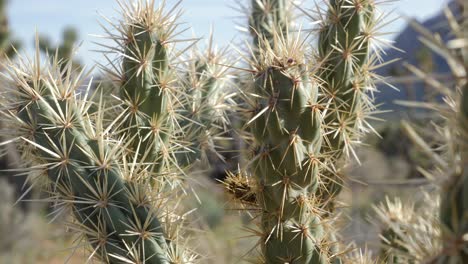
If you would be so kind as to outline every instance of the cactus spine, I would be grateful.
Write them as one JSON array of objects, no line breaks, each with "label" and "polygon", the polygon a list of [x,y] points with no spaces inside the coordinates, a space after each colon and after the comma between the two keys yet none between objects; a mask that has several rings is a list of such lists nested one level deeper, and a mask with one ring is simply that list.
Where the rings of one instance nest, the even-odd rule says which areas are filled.
[{"label": "cactus spine", "polygon": [[315,82],[310,79],[310,72],[306,60],[304,40],[288,32],[292,9],[289,1],[266,1],[252,1],[252,14],[249,19],[249,25],[254,39],[252,50],[253,56],[251,60],[252,76],[251,90],[246,92],[246,104],[251,106],[250,115],[246,124],[253,136],[254,148],[249,170],[255,175],[256,202],[261,209],[260,221],[261,233],[260,243],[265,263],[328,263],[327,252],[321,244],[323,229],[318,214],[314,209],[313,197],[318,185],[318,156],[320,152],[322,140],[321,133],[321,114],[317,106],[318,88]]},{"label": "cactus spine", "polygon": [[172,90],[176,76],[169,63],[168,39],[175,28],[175,20],[178,13],[166,13],[164,2],[158,9],[154,10],[154,1],[137,1],[133,4],[120,3],[124,11],[124,21],[114,28],[126,37],[111,35],[120,45],[121,50],[115,49],[121,56],[118,62],[122,70],[120,74],[122,105],[114,105],[109,109],[117,109],[121,114],[111,121],[105,119],[108,110],[100,100],[97,112],[87,111],[94,103],[87,98],[91,85],[83,92],[86,96],[80,96],[79,89],[87,75],[73,68],[70,58],[65,65],[56,58],[42,65],[39,58],[39,43],[36,47],[36,59],[31,63],[23,58],[18,66],[9,60],[8,65],[11,86],[1,100],[6,100],[6,107],[2,107],[2,115],[9,117],[9,128],[21,127],[22,156],[31,163],[32,169],[47,177],[48,189],[57,203],[71,210],[75,220],[72,225],[90,245],[91,255],[107,263],[192,263],[197,257],[177,241],[181,233],[177,225],[184,219],[176,215],[175,209],[170,207],[177,203],[177,171],[181,170],[176,166],[171,130],[178,125],[174,117]]},{"label": "cactus spine", "polygon": [[123,131],[134,136],[127,139],[131,141],[130,147],[138,154],[138,160],[144,163],[150,164],[153,173],[152,177],[156,177],[176,163],[171,156],[170,143],[175,126],[172,107],[174,103],[172,93],[177,79],[174,71],[170,66],[169,57],[170,49],[169,44],[171,33],[175,26],[174,19],[178,17],[178,13],[163,14],[164,1],[158,10],[153,10],[154,2],[137,1],[134,5],[125,6],[122,34],[123,41],[119,42],[122,62],[120,97],[127,106],[125,110],[125,121],[123,125]]},{"label": "cactus spine", "polygon": [[[261,218],[262,237],[261,242],[262,250],[266,263],[296,262],[301,263],[324,263],[340,260],[334,256],[336,250],[332,248],[336,242],[331,227],[325,226],[322,218],[329,216],[334,207],[334,200],[342,184],[342,179],[338,176],[342,153],[351,154],[351,143],[357,140],[363,130],[364,117],[373,107],[367,93],[374,88],[368,71],[371,64],[369,44],[375,22],[373,16],[374,2],[366,0],[344,1],[329,1],[327,13],[323,22],[319,37],[318,58],[307,57],[308,48],[299,35],[293,34],[291,1],[253,1],[249,24],[253,38],[252,57],[250,61],[254,81],[245,101],[251,106],[251,115],[246,123],[252,133],[255,146],[251,172],[256,176],[257,202],[262,211]],[[314,69],[309,61],[319,60],[320,69]],[[231,192],[237,188],[229,186]]]},{"label": "cactus spine", "polygon": [[322,80],[320,101],[326,103],[324,152],[331,155],[330,160],[335,164],[333,170],[325,171],[324,180],[325,187],[321,191],[320,197],[326,205],[328,211],[333,211],[334,207],[333,198],[337,196],[342,187],[343,179],[339,175],[339,162],[343,152],[348,156],[353,155],[352,144],[359,139],[361,132],[366,131],[364,118],[373,110],[372,101],[369,97],[369,92],[375,89],[369,71],[373,62],[370,56],[370,41],[373,36],[373,31],[376,24],[374,17],[375,4],[373,0],[331,0],[328,4],[328,11],[321,26],[318,43],[319,59],[321,66],[318,75],[318,79]]},{"label": "cactus spine", "polygon": [[[166,242],[162,235],[161,225],[154,213],[138,196],[133,196],[133,189],[138,186],[124,180],[123,171],[113,159],[115,155],[119,156],[118,145],[109,148],[110,143],[102,132],[90,126],[85,103],[77,101],[74,94],[81,83],[70,75],[74,73],[69,69],[64,81],[57,64],[43,70],[38,60],[28,69],[15,68],[10,74],[17,89],[16,93],[19,103],[9,105],[9,110],[16,109],[17,122],[24,128],[24,141],[31,144],[31,153],[23,151],[25,159],[34,156],[34,163],[45,171],[51,185],[50,189],[56,196],[60,203],[68,204],[89,242],[102,260],[111,263],[118,263],[120,258],[136,260],[146,258],[148,263],[168,263],[165,251],[167,247]],[[128,254],[128,247],[137,254],[132,256]],[[143,225],[143,230],[137,229]]]},{"label": "cactus spine", "polygon": [[[263,253],[267,263],[282,263],[286,262],[309,263],[325,263],[327,258],[319,245],[323,230],[311,199],[318,185],[318,165],[317,158],[321,145],[321,135],[320,131],[321,119],[320,113],[316,107],[317,89],[309,79],[307,68],[302,54],[283,54],[271,50],[261,58],[262,64],[256,68],[255,84],[255,94],[260,97],[256,100],[256,111],[250,121],[257,146],[255,159],[251,167],[259,183],[257,200],[262,209],[261,221],[263,236],[262,241]],[[272,58],[273,54],[281,58],[277,61]],[[290,46],[296,43],[284,43]]]},{"label": "cactus spine", "polygon": [[249,18],[249,30],[253,40],[254,47],[259,47],[263,41],[263,38],[273,42],[275,32],[286,32],[288,25],[291,21],[292,7],[290,1],[284,0],[251,0],[251,14]]},{"label": "cactus spine", "polygon": [[191,164],[197,160],[201,161],[203,165],[210,165],[217,162],[223,162],[224,160],[222,153],[228,140],[226,133],[230,122],[228,113],[235,105],[232,99],[233,94],[228,91],[233,85],[230,79],[230,63],[226,59],[227,49],[218,50],[213,41],[213,36],[212,32],[205,52],[200,51],[198,47],[194,47],[191,55],[189,59],[187,76],[183,85],[187,96],[183,103],[182,120],[179,122],[184,145],[189,149],[177,158],[180,164]]},{"label": "cactus spine", "polygon": [[[419,32],[424,44],[434,52],[446,59],[451,71],[452,81],[442,82],[431,75],[412,65],[407,65],[409,70],[440,94],[443,100],[426,103],[429,109],[441,118],[442,124],[434,124],[435,129],[434,142],[442,147],[433,150],[430,144],[426,143],[408,123],[404,123],[405,130],[415,143],[434,162],[434,169],[425,173],[433,180],[429,196],[424,198],[419,210],[415,210],[415,219],[431,219],[432,223],[424,224],[426,228],[404,221],[392,223],[392,230],[399,230],[396,236],[386,238],[393,247],[392,258],[407,263],[468,263],[468,246],[467,238],[468,226],[468,154],[468,125],[468,95],[467,75],[468,71],[467,24],[467,0],[459,3],[450,3],[456,9],[446,8],[445,13],[450,30],[450,36],[455,38],[446,43],[440,36],[429,31],[416,22],[412,22],[412,26]],[[460,19],[452,12],[457,9],[459,13],[466,12]],[[389,217],[382,217],[387,223]]]}]

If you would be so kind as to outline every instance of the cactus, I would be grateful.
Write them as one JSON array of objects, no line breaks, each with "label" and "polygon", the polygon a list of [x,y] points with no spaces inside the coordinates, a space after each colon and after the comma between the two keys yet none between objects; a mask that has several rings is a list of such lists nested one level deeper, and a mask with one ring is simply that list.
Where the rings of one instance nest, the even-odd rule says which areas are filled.
[{"label": "cactus", "polygon": [[[255,109],[249,121],[256,145],[255,154],[251,167],[258,183],[258,204],[263,208],[261,217],[262,233],[262,250],[267,263],[297,262],[302,263],[325,263],[328,257],[320,244],[323,232],[312,197],[318,186],[318,172],[319,166],[317,158],[321,147],[321,115],[316,103],[319,88],[309,79],[309,74],[300,42],[293,39],[274,49],[260,48],[259,64],[255,65],[254,92],[257,96]],[[294,51],[289,53],[286,47]]]},{"label": "cactus", "polygon": [[354,155],[352,146],[359,139],[362,133],[372,128],[366,128],[366,117],[374,108],[369,94],[375,89],[371,75],[370,70],[375,62],[370,47],[371,38],[375,35],[374,31],[378,22],[374,17],[375,4],[373,0],[333,0],[328,2],[328,10],[326,15],[319,12],[320,16],[325,18],[321,26],[318,41],[318,56],[321,66],[317,77],[322,80],[320,101],[324,103],[326,108],[324,121],[325,125],[324,152],[330,154],[329,158],[334,164],[334,169],[325,171],[324,180],[325,187],[320,190],[320,197],[325,204],[327,211],[334,211],[333,199],[339,194],[343,183],[343,178],[340,174],[340,159],[344,152],[348,157]]},{"label": "cactus", "polygon": [[[78,33],[76,29],[72,27],[68,27],[63,30],[62,37],[62,42],[58,47],[54,47],[49,39],[45,36],[39,36],[39,49],[43,52],[47,54],[48,53],[56,54],[55,58],[59,60],[65,62],[60,65],[65,66],[67,61],[73,58],[75,46],[75,44],[78,38]],[[80,70],[81,64],[75,60],[73,66]]]},{"label": "cactus", "polygon": [[270,43],[270,45],[273,45],[274,34],[281,32],[286,32],[292,21],[292,2],[287,0],[251,0],[251,10],[248,22],[249,26],[248,30],[253,38],[253,44],[254,48],[258,48],[264,40],[262,39],[267,39]]},{"label": "cactus", "polygon": [[[310,77],[310,71],[305,53],[307,48],[302,39],[289,32],[288,17],[292,17],[291,9],[286,8],[287,1],[252,1],[252,12],[248,22],[254,38],[250,63],[252,71],[250,89],[244,89],[245,105],[249,107],[246,111],[249,115],[245,123],[252,136],[253,149],[249,164],[250,171],[255,177],[250,186],[240,186],[248,182],[239,175],[232,175],[224,182],[228,190],[246,203],[256,202],[261,211],[259,218],[261,228],[259,245],[261,245],[263,261],[267,263],[328,263],[327,247],[322,244],[324,230],[315,206],[313,197],[318,185],[318,156],[320,152],[322,140],[321,133],[321,113],[317,106],[318,88],[316,84]],[[256,196],[252,198],[251,189],[255,189]]]},{"label": "cactus", "polygon": [[[468,49],[465,44],[468,39],[466,27],[466,13],[459,21],[450,9],[446,8],[445,12],[452,35],[456,38],[446,43],[439,37],[412,20],[412,26],[420,33],[422,42],[435,53],[442,56],[450,67],[454,80],[442,83],[431,75],[412,65],[407,65],[408,69],[443,97],[443,100],[425,103],[422,107],[433,110],[444,122],[440,124],[434,124],[435,128],[434,142],[441,147],[432,149],[430,144],[426,143],[411,125],[405,122],[404,127],[408,135],[427,157],[433,161],[434,170],[423,172],[431,181],[431,191],[421,207],[415,213],[414,219],[426,219],[437,218],[424,229],[420,229],[418,225],[394,222],[394,229],[401,230],[392,240],[398,241],[398,248],[404,248],[406,253],[402,255],[397,252],[393,257],[397,259],[408,259],[413,263],[425,262],[432,263],[468,263],[468,244],[467,240],[468,224],[468,168],[468,149],[467,142],[468,128],[467,124],[468,118],[468,87],[466,78],[468,71]],[[453,5],[466,12],[468,3],[464,1]],[[421,107],[420,103],[412,104],[410,101],[409,106]],[[434,197],[441,203],[434,203]]]},{"label": "cactus", "polygon": [[[165,2],[154,10],[154,1],[137,1],[132,4],[122,3],[124,19],[116,28],[125,38],[110,36],[120,42],[121,58],[120,90],[122,105],[113,105],[107,108],[100,99],[97,111],[89,111],[94,102],[88,99],[90,84],[85,91],[81,90],[83,81],[88,77],[83,71],[78,71],[72,67],[72,59],[63,61],[53,57],[46,64],[40,61],[38,41],[35,60],[21,58],[19,64],[8,61],[9,90],[1,96],[5,103],[1,113],[8,118],[9,132],[20,127],[19,136],[15,135],[21,145],[22,156],[38,176],[35,182],[47,182],[48,191],[56,203],[71,211],[74,219],[72,226],[88,243],[91,257],[95,257],[107,263],[191,263],[198,257],[177,240],[183,234],[178,226],[185,218],[176,215],[177,195],[177,180],[180,169],[174,159],[176,149],[171,133],[177,126],[173,107],[178,106],[172,94],[177,78],[169,59],[168,40],[175,28],[179,10],[175,7],[170,13],[165,12]],[[109,109],[114,109],[121,114],[111,121],[104,119]],[[98,93],[92,97],[101,97]]]},{"label": "cactus", "polygon": [[171,108],[174,102],[171,94],[174,90],[175,73],[169,65],[169,43],[171,35],[169,34],[174,26],[174,18],[179,14],[163,14],[162,4],[158,10],[153,10],[149,2],[138,1],[135,5],[128,5],[124,13],[123,26],[119,52],[122,54],[122,71],[119,75],[122,83],[120,90],[120,98],[127,106],[125,110],[125,121],[122,125],[122,129],[128,129],[128,133],[135,136],[129,139],[131,149],[136,152],[139,161],[150,164],[153,176],[157,176],[171,164],[170,150],[166,149],[170,145],[171,135],[175,127]]},{"label": "cactus", "polygon": [[213,33],[211,33],[206,51],[202,52],[197,46],[193,47],[191,55],[188,60],[188,68],[187,75],[183,84],[186,96],[182,103],[183,107],[180,123],[182,143],[189,150],[179,155],[178,160],[180,164],[191,164],[200,159],[203,165],[208,166],[224,161],[223,154],[229,150],[229,137],[226,132],[229,128],[230,120],[228,113],[235,107],[235,103],[232,98],[234,94],[233,89],[234,85],[231,81],[230,66],[232,63],[227,61],[227,49],[218,50],[213,40]]},{"label": "cactus", "polygon": [[441,231],[438,224],[437,215],[432,214],[440,204],[438,200],[431,200],[431,194],[427,193],[423,193],[423,197],[431,202],[413,203],[404,203],[398,198],[390,199],[387,197],[384,203],[374,206],[377,218],[377,223],[373,223],[382,227],[380,236],[383,247],[381,248],[380,257],[384,263],[419,263],[436,252],[440,247],[440,243],[436,240],[431,238],[439,237]]},{"label": "cactus", "polygon": [[458,50],[461,54],[460,64],[451,66],[456,77],[459,70],[464,69],[463,77],[456,84],[460,89],[458,112],[458,134],[455,135],[457,140],[460,162],[457,169],[447,182],[442,191],[442,197],[440,213],[441,223],[445,227],[444,248],[443,254],[438,259],[438,261],[452,263],[464,263],[468,262],[468,181],[468,79],[468,48],[467,44],[468,40],[468,1],[461,1],[459,5],[462,12],[463,19],[458,24],[459,28],[454,28],[453,30],[457,37],[459,42],[463,41],[465,46],[455,47],[452,56],[456,58]]},{"label": "cactus", "polygon": [[[130,180],[126,182],[123,168],[113,159],[119,156],[119,145],[113,145],[106,137],[105,133],[92,126],[91,121],[86,115],[86,103],[76,100],[74,94],[81,83],[72,77],[72,71],[67,71],[64,82],[56,64],[42,70],[37,60],[29,69],[15,68],[10,72],[17,95],[17,103],[12,102],[7,110],[14,111],[17,124],[23,128],[23,142],[30,143],[30,148],[23,148],[24,158],[28,158],[43,170],[50,182],[50,191],[54,193],[59,202],[69,205],[80,227],[98,256],[105,262],[118,263],[122,258],[136,260],[146,259],[147,263],[169,263],[166,253],[168,246],[163,234],[163,230],[154,210],[150,206],[153,201],[139,193],[144,191],[144,185]],[[128,251],[135,254],[130,255]]]},{"label": "cactus", "polygon": [[[312,197],[318,185],[318,167],[314,159],[320,151],[321,143],[321,114],[315,106],[319,90],[309,78],[309,71],[304,52],[306,48],[300,38],[294,38],[289,32],[289,18],[293,16],[289,1],[253,1],[249,25],[253,38],[252,57],[250,64],[253,72],[252,77],[251,90],[244,91],[246,105],[252,107],[246,112],[250,113],[246,125],[253,136],[253,154],[249,167],[255,178],[255,182],[249,189],[239,185],[243,177],[229,177],[225,183],[229,190],[243,200],[256,203],[261,208],[260,221],[260,242],[262,255],[264,263],[325,263],[328,259],[327,253],[320,244],[323,236],[323,228],[315,211]],[[249,194],[252,187],[256,189],[256,198]]]},{"label": "cactus", "polygon": [[[320,31],[318,57],[309,57],[309,48],[292,22],[294,15],[290,1],[257,1],[253,0],[249,24],[254,41],[249,61],[253,82],[245,86],[243,92],[248,115],[246,125],[251,134],[253,144],[250,171],[255,177],[255,182],[246,187],[246,182],[240,174],[232,174],[224,183],[228,190],[242,202],[248,204],[255,201],[261,210],[260,220],[262,253],[265,263],[325,263],[346,261],[339,258],[331,215],[336,197],[342,184],[342,179],[338,176],[342,163],[341,159],[342,153],[350,155],[352,142],[357,140],[364,131],[365,117],[373,108],[368,92],[374,89],[369,69],[374,61],[369,59],[371,52],[369,45],[376,22],[373,17],[374,1],[329,1],[327,16],[319,9],[319,15],[326,17]],[[256,190],[255,200],[250,194],[252,189]]]},{"label": "cactus", "polygon": [[[22,154],[38,174],[47,178],[48,189],[55,201],[73,212],[74,227],[88,243],[92,256],[109,263],[193,263],[198,256],[181,244],[178,224],[185,219],[176,215],[173,206],[177,204],[181,174],[187,173],[186,166],[203,156],[204,146],[216,152],[216,135],[223,135],[227,120],[224,109],[230,97],[219,88],[230,84],[224,60],[210,48],[205,56],[195,52],[186,64],[174,47],[179,12],[177,6],[165,13],[165,1],[155,10],[153,0],[137,0],[133,3],[120,2],[124,19],[112,25],[108,33],[118,46],[110,51],[118,55],[107,71],[116,77],[119,88],[120,105],[103,104],[101,95],[95,94],[99,102],[96,108],[88,97],[90,86],[84,91],[79,89],[87,75],[72,67],[72,59],[62,61],[56,58],[41,64],[39,53],[33,61],[22,59],[19,64],[8,63],[10,87],[2,99],[7,101],[1,113],[9,118],[10,128],[19,127]],[[344,261],[332,247],[335,242],[330,207],[340,184],[337,174],[342,153],[351,153],[350,145],[361,133],[364,113],[373,108],[366,93],[373,88],[368,71],[373,60],[369,58],[369,36],[373,20],[373,1],[330,0],[328,15],[319,39],[319,63],[310,54],[310,43],[293,25],[292,2],[284,0],[253,0],[249,26],[254,39],[248,61],[250,66],[242,93],[248,116],[244,124],[251,134],[252,150],[248,173],[255,175],[254,180],[247,179],[242,173],[231,174],[224,183],[240,200],[259,211],[260,241],[263,263],[339,263]],[[109,120],[107,112],[117,113]],[[189,64],[189,71],[178,70]],[[368,259],[352,255],[349,259]],[[208,118],[217,117],[215,123]]]}]

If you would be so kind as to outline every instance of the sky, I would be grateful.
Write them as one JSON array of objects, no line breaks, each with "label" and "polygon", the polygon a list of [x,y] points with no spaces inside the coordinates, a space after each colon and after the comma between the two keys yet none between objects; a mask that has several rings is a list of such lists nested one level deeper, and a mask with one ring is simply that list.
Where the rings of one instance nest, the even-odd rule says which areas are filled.
[{"label": "sky", "polygon": [[[96,61],[103,63],[103,56],[93,50],[100,49],[94,42],[104,42],[97,36],[101,36],[105,33],[100,24],[106,24],[102,16],[112,19],[119,17],[117,4],[115,0],[10,0],[7,9],[11,30],[16,38],[21,40],[27,52],[31,52],[34,45],[34,36],[36,31],[50,37],[52,41],[56,43],[60,40],[62,31],[65,27],[70,26],[77,28],[79,32],[80,45],[77,54],[79,60],[89,66]],[[213,26],[216,42],[220,45],[227,45],[239,35],[235,22],[239,22],[240,13],[232,8],[238,2],[247,0],[183,0],[181,6],[184,11],[181,21],[187,22],[186,26],[190,25],[191,29],[187,34],[189,38],[193,33],[199,37],[205,37],[209,35],[210,27]],[[392,12],[392,17],[402,16],[409,17],[414,17],[419,20],[423,20],[435,14],[446,4],[448,0],[400,0],[388,3],[383,6],[384,11]],[[383,30],[390,32],[397,32],[405,26],[405,20],[400,18]],[[305,7],[312,7],[315,0],[305,0]],[[168,6],[172,6],[179,0],[167,0]]]}]

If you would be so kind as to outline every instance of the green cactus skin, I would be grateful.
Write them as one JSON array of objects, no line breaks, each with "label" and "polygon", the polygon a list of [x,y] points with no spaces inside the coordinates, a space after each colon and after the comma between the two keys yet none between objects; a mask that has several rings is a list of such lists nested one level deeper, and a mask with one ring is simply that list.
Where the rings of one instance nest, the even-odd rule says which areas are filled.
[{"label": "green cactus skin", "polygon": [[179,123],[183,135],[182,136],[184,144],[189,151],[180,154],[177,160],[183,166],[192,164],[199,159],[203,164],[208,166],[213,163],[224,160],[220,152],[225,151],[222,146],[230,143],[227,134],[227,128],[230,124],[228,114],[235,106],[228,89],[232,86],[229,79],[229,67],[225,66],[231,64],[226,59],[227,50],[217,51],[214,46],[213,39],[210,38],[207,51],[203,53],[195,47],[189,62],[186,80],[184,84],[186,97],[183,103],[182,119]]},{"label": "green cactus skin", "polygon": [[[26,128],[27,136],[24,140],[32,144],[33,150],[28,154],[23,147],[23,157],[35,160],[48,176],[52,191],[65,203],[71,204],[74,216],[86,235],[91,245],[102,260],[108,263],[122,263],[122,259],[131,259],[137,261],[146,260],[146,263],[169,263],[167,256],[167,245],[160,222],[155,216],[155,212],[140,201],[138,197],[132,195],[131,189],[138,188],[130,181],[125,183],[123,173],[112,155],[118,155],[99,131],[95,131],[90,125],[83,102],[77,101],[74,95],[81,82],[74,78],[70,65],[65,75],[58,64],[42,70],[37,60],[35,65],[30,68],[31,74],[11,64],[10,76],[17,91],[12,90],[12,96],[18,99],[9,110],[16,114],[18,125]],[[132,250],[135,255],[129,255]]]},{"label": "green cactus skin", "polygon": [[292,21],[291,2],[287,0],[251,0],[251,14],[248,21],[249,27],[249,31],[253,39],[253,47],[259,47],[260,43],[263,42],[262,37],[270,41],[270,45],[273,45],[273,35],[280,32],[284,33],[288,30],[288,26]]},{"label": "green cactus skin", "polygon": [[[443,253],[437,260],[446,263],[468,263],[468,242],[467,238],[468,230],[468,145],[466,141],[468,133],[468,85],[465,81],[460,98],[460,113],[459,117],[460,137],[460,143],[459,147],[461,162],[460,168],[451,176],[442,188],[441,196],[440,215],[440,220],[443,227],[447,234],[444,240],[444,248]],[[465,67],[468,69],[468,65]]]},{"label": "green cactus skin", "polygon": [[[75,46],[74,46],[78,38],[78,33],[76,29],[72,27],[69,27],[63,30],[62,37],[62,42],[59,46],[55,47],[51,44],[51,41],[47,37],[43,36],[39,36],[39,47],[42,52],[56,54],[58,59],[64,62],[62,65],[65,66],[67,61],[73,57],[73,53]],[[80,68],[78,62],[75,62],[75,67]]]},{"label": "green cactus skin", "polygon": [[321,148],[321,112],[317,106],[318,88],[310,78],[304,55],[305,46],[293,41],[289,38],[288,25],[291,21],[292,13],[290,7],[290,2],[281,0],[252,0],[249,26],[253,41],[251,66],[253,73],[252,88],[245,101],[252,106],[246,125],[253,137],[254,150],[249,169],[255,177],[256,201],[261,210],[260,218],[261,236],[259,243],[264,263],[329,263],[327,252],[320,244],[325,232],[319,217],[314,210],[313,196],[318,186],[318,158]]},{"label": "green cactus skin", "polygon": [[166,173],[176,165],[173,155],[172,143],[174,131],[178,125],[173,115],[175,85],[177,79],[169,58],[170,49],[168,42],[176,25],[174,21],[179,15],[177,9],[171,10],[175,13],[164,14],[165,1],[157,9],[153,11],[154,1],[150,2],[137,1],[139,5],[127,6],[131,13],[125,15],[123,23],[121,47],[122,56],[122,66],[120,94],[120,98],[128,106],[125,110],[125,121],[121,129],[128,137],[132,151],[138,152],[138,160],[151,166],[154,178]]},{"label": "green cactus skin", "polygon": [[313,196],[318,186],[318,157],[321,147],[321,113],[317,105],[318,88],[309,78],[309,73],[304,61],[303,52],[283,54],[279,51],[291,46],[291,50],[302,50],[300,44],[290,41],[275,49],[261,49],[260,57],[257,58],[259,65],[254,65],[254,88],[251,93],[255,102],[250,119],[247,123],[254,137],[255,151],[250,167],[258,185],[257,190],[257,201],[262,210],[260,223],[262,236],[260,242],[266,263],[328,263],[328,258],[326,251],[320,244],[324,234],[320,219],[314,209]]},{"label": "green cactus skin", "polygon": [[[322,80],[323,98],[319,99],[327,104],[327,114],[325,118],[326,132],[324,151],[331,154],[334,161],[338,161],[344,152],[350,155],[350,144],[359,136],[362,124],[362,119],[368,111],[374,109],[366,93],[369,85],[368,66],[370,50],[369,43],[372,28],[376,23],[374,19],[374,0],[330,0],[328,7],[327,18],[320,31],[318,43],[319,59],[322,63],[317,77]],[[336,172],[328,172],[324,177],[325,187],[319,195],[326,204],[327,211],[333,211],[334,206],[333,199],[341,191],[343,180]]]}]

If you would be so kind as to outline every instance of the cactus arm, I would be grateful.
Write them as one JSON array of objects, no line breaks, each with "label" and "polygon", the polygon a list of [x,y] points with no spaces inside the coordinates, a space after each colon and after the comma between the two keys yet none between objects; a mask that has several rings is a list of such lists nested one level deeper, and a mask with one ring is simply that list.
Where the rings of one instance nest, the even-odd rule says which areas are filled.
[{"label": "cactus arm", "polygon": [[227,130],[230,125],[230,120],[228,113],[236,106],[231,97],[234,84],[231,82],[229,65],[233,62],[228,62],[227,49],[217,50],[211,36],[207,51],[202,52],[195,46],[189,60],[188,69],[184,84],[186,97],[183,102],[183,118],[179,123],[182,129],[182,134],[183,142],[186,142],[189,151],[180,154],[178,160],[181,164],[188,165],[200,160],[202,164],[209,165],[218,162],[225,162],[221,152],[226,150],[222,147],[228,143],[227,134]]},{"label": "cactus arm", "polygon": [[253,83],[248,95],[256,101],[246,124],[252,133],[255,149],[250,168],[256,180],[256,198],[258,205],[262,209],[260,223],[262,235],[259,243],[266,263],[329,263],[328,251],[321,243],[324,237],[324,232],[320,217],[314,209],[316,205],[313,197],[319,185],[319,169],[317,161],[320,154],[322,142],[322,116],[317,102],[318,88],[315,81],[310,78],[308,67],[305,63],[304,47],[287,36],[275,32],[273,39],[274,46],[269,45],[270,40],[264,37],[255,59],[257,63],[252,65],[253,71]]},{"label": "cactus arm", "polygon": [[[374,17],[375,2],[371,0],[336,0],[328,2],[328,12],[320,30],[318,43],[319,59],[321,63],[321,68],[317,74],[319,79],[323,80],[321,88],[323,96],[319,99],[327,103],[327,114],[324,120],[326,127],[324,151],[332,154],[331,160],[335,163],[340,161],[344,153],[348,156],[352,155],[352,142],[357,140],[361,135],[363,119],[374,108],[366,90],[373,88],[372,80],[369,76],[370,51],[369,44],[375,22]],[[324,175],[325,187],[319,195],[326,205],[328,211],[334,211],[333,197],[338,195],[342,188],[343,180],[336,172],[329,171]]]},{"label": "cactus arm", "polygon": [[[147,263],[169,263],[166,256],[167,246],[165,240],[161,239],[162,233],[162,228],[159,222],[155,217],[151,217],[151,211],[134,203],[123,180],[122,171],[118,170],[118,165],[111,160],[101,159],[111,151],[105,146],[102,138],[95,139],[89,136],[89,129],[83,119],[86,114],[80,111],[74,96],[69,96],[68,88],[59,81],[40,76],[39,81],[31,82],[17,80],[16,87],[20,87],[17,94],[25,100],[18,108],[18,121],[33,129],[31,137],[25,141],[32,144],[36,149],[33,153],[47,171],[48,178],[53,190],[63,197],[73,197],[71,202],[75,218],[90,232],[87,236],[91,242],[93,237],[106,237],[110,239],[94,245],[102,254],[101,259],[107,259],[111,263],[119,263],[115,257],[128,258],[128,251],[124,256],[122,250],[127,246],[138,249],[139,256],[132,256],[141,259],[145,258]],[[133,218],[150,222],[148,230],[131,230]],[[60,69],[53,69],[57,74],[57,78],[63,78]],[[143,236],[146,231],[152,235]],[[135,213],[131,208],[135,208],[139,213]],[[97,223],[102,229],[96,229]]]},{"label": "cactus arm", "polygon": [[177,106],[177,81],[170,57],[171,47],[169,43],[176,24],[175,19],[181,14],[176,7],[169,13],[165,13],[165,1],[155,10],[153,2],[138,1],[133,5],[125,5],[122,11],[124,18],[119,25],[121,36],[120,47],[121,69],[120,76],[121,82],[119,91],[121,100],[125,103],[125,121],[121,124],[121,129],[126,137],[126,141],[130,142],[129,146],[132,153],[137,153],[138,160],[151,166],[153,182],[161,175],[178,166],[174,158],[174,131],[180,125],[175,121],[173,108]]}]

